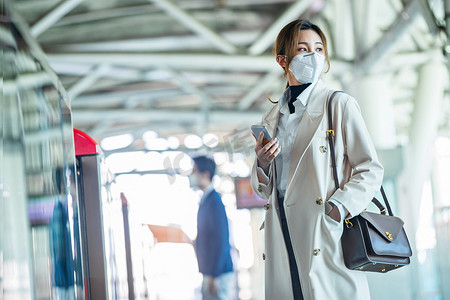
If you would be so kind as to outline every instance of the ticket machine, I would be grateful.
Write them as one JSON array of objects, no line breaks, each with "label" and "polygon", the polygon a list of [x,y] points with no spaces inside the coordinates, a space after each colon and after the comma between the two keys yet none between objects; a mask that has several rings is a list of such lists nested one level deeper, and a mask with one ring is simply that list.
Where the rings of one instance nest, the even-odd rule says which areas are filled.
[{"label": "ticket machine", "polygon": [[104,300],[108,299],[108,289],[106,267],[104,227],[103,225],[100,170],[99,145],[89,136],[85,133],[77,129],[74,129],[74,135],[76,162],[79,204],[81,240],[83,256],[83,261],[85,284],[85,299]]}]

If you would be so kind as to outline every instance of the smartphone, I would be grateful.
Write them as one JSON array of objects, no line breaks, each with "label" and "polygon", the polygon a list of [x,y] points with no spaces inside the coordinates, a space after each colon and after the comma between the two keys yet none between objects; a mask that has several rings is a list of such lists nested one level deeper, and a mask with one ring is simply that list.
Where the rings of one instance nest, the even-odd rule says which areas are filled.
[{"label": "smartphone", "polygon": [[267,144],[272,138],[267,130],[265,126],[261,125],[252,125],[251,127],[252,133],[256,140],[257,139],[258,139],[261,132],[264,132],[263,143],[263,145]]}]

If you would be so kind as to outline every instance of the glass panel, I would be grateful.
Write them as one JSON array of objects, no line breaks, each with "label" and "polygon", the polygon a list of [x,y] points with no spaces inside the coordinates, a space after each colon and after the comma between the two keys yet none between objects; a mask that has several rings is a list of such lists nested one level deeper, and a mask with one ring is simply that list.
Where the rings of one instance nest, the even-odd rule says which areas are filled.
[{"label": "glass panel", "polygon": [[2,136],[0,185],[2,190],[0,220],[0,288],[5,299],[84,299],[83,281],[78,221],[77,200],[75,177],[75,162],[71,115],[65,94],[55,74],[48,66],[43,55],[22,24],[15,16],[2,11],[0,26],[0,33],[2,81],[2,100],[0,104]]}]

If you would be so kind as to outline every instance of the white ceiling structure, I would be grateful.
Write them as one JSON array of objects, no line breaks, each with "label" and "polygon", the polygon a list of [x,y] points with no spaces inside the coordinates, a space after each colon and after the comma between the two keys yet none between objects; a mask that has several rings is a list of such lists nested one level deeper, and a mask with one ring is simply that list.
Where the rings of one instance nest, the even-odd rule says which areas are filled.
[{"label": "white ceiling structure", "polygon": [[[277,34],[284,25],[297,17],[306,17],[323,28],[328,38],[331,57],[331,68],[325,79],[334,87],[350,92],[356,78],[370,74],[385,74],[391,78],[396,131],[398,135],[406,135],[411,121],[411,115],[419,68],[430,59],[430,53],[437,51],[449,57],[450,47],[448,38],[450,1],[444,0],[246,0],[13,0],[14,7],[29,25],[31,32],[47,55],[50,64],[60,78],[71,99],[74,127],[85,131],[97,139],[123,133],[132,133],[137,137],[147,130],[153,130],[164,136],[191,133],[215,132],[221,135],[244,128],[259,121],[264,111],[271,105],[266,97],[277,99],[285,86],[285,79],[271,52]],[[439,124],[440,133],[450,136],[450,107],[449,84],[447,83]]]}]

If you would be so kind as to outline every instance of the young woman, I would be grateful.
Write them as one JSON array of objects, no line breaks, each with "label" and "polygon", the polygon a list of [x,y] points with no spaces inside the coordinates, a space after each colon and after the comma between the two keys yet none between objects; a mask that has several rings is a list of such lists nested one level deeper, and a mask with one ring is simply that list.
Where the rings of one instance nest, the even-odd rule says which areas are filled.
[{"label": "young woman", "polygon": [[384,170],[378,161],[374,147],[355,99],[344,93],[337,93],[333,100],[333,124],[335,132],[335,150],[340,188],[336,191],[333,179],[330,153],[326,133],[328,129],[327,102],[333,92],[319,79],[325,65],[329,63],[326,38],[319,27],[306,20],[299,19],[288,24],[280,31],[275,44],[276,61],[283,69],[288,82],[287,88],[275,106],[263,116],[262,122],[273,138],[269,143],[263,145],[263,132],[258,138],[255,149],[257,158],[252,171],[252,186],[258,195],[268,200],[264,225],[265,235],[265,247],[266,299],[315,299],[319,300],[346,299],[370,299],[367,281],[364,272],[348,270],[344,263],[340,239],[343,231],[343,220],[356,215],[364,210],[380,187]]}]

